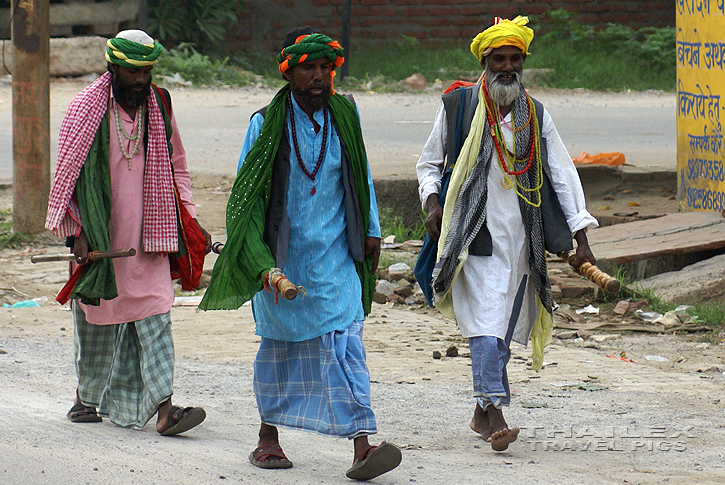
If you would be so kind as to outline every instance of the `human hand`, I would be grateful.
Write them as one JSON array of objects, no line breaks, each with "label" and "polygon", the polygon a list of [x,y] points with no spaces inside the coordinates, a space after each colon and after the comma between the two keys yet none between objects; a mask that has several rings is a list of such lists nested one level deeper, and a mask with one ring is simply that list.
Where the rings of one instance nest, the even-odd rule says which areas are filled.
[{"label": "human hand", "polygon": [[427,216],[424,223],[429,236],[436,242],[440,237],[442,222],[443,209],[439,202],[439,198],[438,194],[431,194],[426,201],[426,208]]},{"label": "human hand", "polygon": [[381,239],[377,237],[367,237],[366,240],[365,255],[368,256],[372,254],[373,258],[373,264],[371,274],[374,274],[376,270],[378,265],[381,248]]},{"label": "human hand", "polygon": [[80,235],[74,238],[73,251],[74,256],[75,254],[76,262],[82,266],[88,262],[89,244],[86,234],[82,228]]},{"label": "human hand", "polygon": [[589,246],[585,230],[582,230],[577,231],[574,237],[577,243],[575,255],[571,263],[576,269],[585,261],[593,265],[596,265],[596,259]]},{"label": "human hand", "polygon": [[212,248],[212,238],[210,234],[199,224],[197,219],[194,219],[197,225],[204,236],[206,243],[205,254],[209,254],[211,252]]}]

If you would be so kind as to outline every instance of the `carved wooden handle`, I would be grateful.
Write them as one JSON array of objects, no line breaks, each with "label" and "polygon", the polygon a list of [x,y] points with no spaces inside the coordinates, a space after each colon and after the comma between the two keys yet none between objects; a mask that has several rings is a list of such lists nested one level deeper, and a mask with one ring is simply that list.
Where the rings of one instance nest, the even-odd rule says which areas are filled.
[{"label": "carved wooden handle", "polygon": [[621,283],[619,280],[609,275],[601,270],[596,266],[588,262],[582,262],[577,268],[573,263],[576,254],[575,251],[570,250],[559,253],[559,257],[570,264],[576,272],[586,277],[593,282],[599,287],[612,294],[616,293],[620,290]]},{"label": "carved wooden handle", "polygon": [[289,280],[289,279],[280,273],[270,275],[269,281],[270,285],[280,293],[285,299],[289,300],[293,300],[297,297],[298,293],[298,288],[293,284]]}]

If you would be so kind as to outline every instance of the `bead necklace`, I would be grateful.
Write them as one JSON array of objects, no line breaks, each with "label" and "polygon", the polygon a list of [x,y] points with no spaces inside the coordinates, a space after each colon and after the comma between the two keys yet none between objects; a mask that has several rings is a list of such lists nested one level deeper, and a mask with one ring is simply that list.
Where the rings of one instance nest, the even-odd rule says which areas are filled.
[{"label": "bead necklace", "polygon": [[[532,165],[534,158],[540,161],[540,140],[538,136],[538,119],[531,114],[536,110],[532,100],[527,96],[529,107],[529,118],[523,127],[516,129],[513,113],[511,117],[511,126],[513,133],[513,154],[507,147],[500,127],[493,113],[498,113],[498,109],[490,99],[485,82],[483,86],[486,109],[486,115],[491,129],[491,133],[498,156],[498,163],[503,173],[502,186],[506,189],[515,188],[517,195],[530,205],[538,208],[541,204],[540,189],[543,185],[543,177],[542,164],[538,163],[536,167],[536,183],[534,188],[527,188],[521,185],[517,176],[526,173]],[[524,158],[520,159],[515,156],[516,148],[516,133],[528,125],[530,128],[531,141],[528,160]],[[532,202],[518,190],[538,193],[538,202]],[[513,169],[516,162],[521,163],[527,162],[526,166],[518,172]],[[508,169],[506,162],[508,160],[511,165],[511,170]],[[511,178],[515,179],[513,183]]]},{"label": "bead necklace", "polygon": [[313,195],[316,193],[315,180],[316,175],[320,168],[324,157],[326,147],[328,128],[328,109],[323,109],[324,118],[323,123],[323,140],[319,156],[312,173],[307,170],[302,160],[297,140],[293,108],[290,95],[288,99],[288,107],[290,115],[291,128],[295,153],[297,157],[299,165],[307,177],[310,178],[313,183],[313,187],[309,195]]},{"label": "bead necklace", "polygon": [[[121,125],[118,107],[118,103],[114,102],[114,106],[117,132],[120,146],[123,156],[127,159],[129,171],[131,168],[131,160],[136,153],[140,144],[142,127],[143,113],[143,105],[139,106],[137,110],[138,127],[136,135],[127,134]],[[122,138],[122,137],[131,141],[136,140],[133,149],[130,154],[126,152]]]}]

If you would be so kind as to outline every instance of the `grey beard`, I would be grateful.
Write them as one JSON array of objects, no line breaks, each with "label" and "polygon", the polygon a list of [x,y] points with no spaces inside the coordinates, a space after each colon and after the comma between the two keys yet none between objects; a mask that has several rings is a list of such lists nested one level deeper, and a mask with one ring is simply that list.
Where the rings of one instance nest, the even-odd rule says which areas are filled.
[{"label": "grey beard", "polygon": [[515,76],[515,81],[510,84],[505,84],[499,81],[498,76],[502,73],[493,73],[487,66],[485,70],[485,78],[491,100],[498,106],[510,106],[519,95],[521,84],[520,74],[517,72],[512,72]]}]

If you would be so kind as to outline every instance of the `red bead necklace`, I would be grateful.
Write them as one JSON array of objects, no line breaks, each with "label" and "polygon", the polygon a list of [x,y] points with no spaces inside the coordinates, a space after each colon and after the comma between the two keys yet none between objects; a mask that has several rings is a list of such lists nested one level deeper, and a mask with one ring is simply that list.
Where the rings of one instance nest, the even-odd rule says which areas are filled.
[{"label": "red bead necklace", "polygon": [[[531,140],[528,163],[522,170],[518,171],[513,170],[513,165],[510,171],[506,164],[506,159],[501,148],[501,142],[504,140],[499,140],[495,132],[495,127],[498,127],[497,119],[493,119],[492,112],[493,110],[498,111],[496,107],[491,105],[489,94],[485,82],[483,85],[484,95],[487,107],[486,111],[486,115],[490,126],[495,147],[501,161],[504,172],[509,175],[521,175],[527,172],[532,165],[535,153],[535,146],[534,139],[535,133],[533,125],[534,124],[528,123],[531,127]],[[512,157],[513,161],[516,161],[515,154],[511,153],[506,146],[507,153]]]},{"label": "red bead necklace", "polygon": [[288,99],[288,109],[289,109],[293,143],[298,162],[305,175],[313,181],[313,187],[309,195],[313,195],[316,193],[315,180],[316,175],[320,168],[324,157],[326,145],[328,129],[328,109],[323,109],[324,118],[323,123],[323,139],[318,159],[312,173],[307,170],[302,160],[297,140],[293,108],[290,95]]}]

